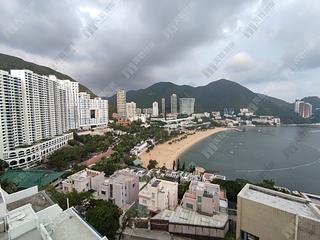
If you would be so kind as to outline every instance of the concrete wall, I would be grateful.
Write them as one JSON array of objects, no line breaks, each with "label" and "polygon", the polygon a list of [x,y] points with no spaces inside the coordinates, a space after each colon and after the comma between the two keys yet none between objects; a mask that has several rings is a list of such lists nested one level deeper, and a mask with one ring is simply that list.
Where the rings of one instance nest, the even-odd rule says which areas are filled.
[{"label": "concrete wall", "polygon": [[92,190],[97,191],[99,190],[99,186],[105,181],[105,177],[103,172],[102,174],[100,174],[96,176],[91,178],[91,186],[90,186]]},{"label": "concrete wall", "polygon": [[238,205],[237,228],[237,239],[240,239],[240,230],[245,231],[258,237],[262,240],[276,239],[279,240],[295,240],[294,233],[294,228],[296,220],[296,215],[277,209],[258,203],[245,199],[238,197]]},{"label": "concrete wall", "polygon": [[38,186],[36,186],[23,190],[19,191],[15,193],[9,194],[4,194],[4,196],[6,204],[11,204],[9,203],[15,202],[20,200],[34,195],[38,193]]},{"label": "concrete wall", "polygon": [[130,204],[138,200],[139,188],[139,178],[137,175],[134,180],[127,183],[127,203]]},{"label": "concrete wall", "polygon": [[201,212],[209,214],[213,214],[214,210],[214,200],[211,198],[202,197],[201,210]]},{"label": "concrete wall", "polygon": [[122,185],[120,184],[115,183],[114,185],[113,183],[113,197],[115,202],[114,202],[118,207],[122,207],[125,204],[124,199],[125,189],[122,189]]},{"label": "concrete wall", "polygon": [[224,239],[225,236],[228,231],[229,227],[228,222],[223,229],[204,227],[200,226],[184,225],[169,223],[169,232],[171,233],[178,234],[195,238],[201,237],[205,237],[205,239]]},{"label": "concrete wall", "polygon": [[297,239],[319,240],[320,238],[320,221],[314,220],[314,221],[303,217],[299,217],[298,230],[298,237]]}]

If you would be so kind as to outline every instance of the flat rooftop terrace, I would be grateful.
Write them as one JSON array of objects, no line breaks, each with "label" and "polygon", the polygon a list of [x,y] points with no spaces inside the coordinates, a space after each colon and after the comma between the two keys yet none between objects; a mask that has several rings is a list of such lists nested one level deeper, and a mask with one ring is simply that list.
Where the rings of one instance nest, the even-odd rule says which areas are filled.
[{"label": "flat rooftop terrace", "polygon": [[10,211],[18,208],[30,203],[31,204],[34,211],[37,212],[38,212],[51,206],[54,205],[54,204],[44,191],[40,192],[39,192],[36,194],[31,196],[14,202],[7,205],[7,209]]},{"label": "flat rooftop terrace", "polygon": [[252,201],[285,211],[290,213],[309,218],[320,219],[320,212],[315,206],[312,202],[307,199],[290,195],[252,185],[248,184],[241,190],[238,196]]},{"label": "flat rooftop terrace", "polygon": [[[102,238],[97,232],[82,219],[73,211],[73,210],[69,209],[63,213],[64,217],[60,218],[59,223],[55,225],[54,230],[50,237],[54,240],[77,240],[81,239],[92,240],[98,240]],[[50,230],[50,226],[49,229],[47,230]]]},{"label": "flat rooftop terrace", "polygon": [[211,216],[204,215],[200,214],[195,211],[187,209],[185,209],[180,206],[178,206],[175,211],[167,210],[165,210],[161,212],[152,218],[153,219],[162,220],[166,220],[173,224],[175,223],[179,224],[197,226],[216,228],[224,228],[226,224],[228,221],[228,215],[223,213],[218,214]]}]

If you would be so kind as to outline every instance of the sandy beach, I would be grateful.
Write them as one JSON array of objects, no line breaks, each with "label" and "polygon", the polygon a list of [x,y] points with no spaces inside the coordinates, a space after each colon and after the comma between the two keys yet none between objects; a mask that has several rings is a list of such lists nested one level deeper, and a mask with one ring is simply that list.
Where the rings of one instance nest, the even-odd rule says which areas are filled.
[{"label": "sandy beach", "polygon": [[[200,141],[210,136],[219,132],[227,130],[227,128],[214,128],[216,129],[211,129],[204,131],[198,131],[192,135],[188,135],[188,137],[184,139],[171,144],[169,144],[170,141],[163,144],[156,145],[155,148],[148,153],[146,152],[139,156],[143,164],[146,168],[150,159],[158,161],[158,167],[164,166],[169,169],[172,169],[173,165],[173,162],[177,160],[181,154],[191,147],[191,146]],[[178,140],[181,136],[177,138]]]}]

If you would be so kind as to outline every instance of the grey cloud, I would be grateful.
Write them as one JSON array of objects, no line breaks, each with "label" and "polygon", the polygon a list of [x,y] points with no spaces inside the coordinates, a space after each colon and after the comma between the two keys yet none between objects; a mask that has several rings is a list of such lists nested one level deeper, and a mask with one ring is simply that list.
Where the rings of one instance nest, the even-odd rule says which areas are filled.
[{"label": "grey cloud", "polygon": [[[25,5],[25,1],[7,1],[3,2],[0,17],[0,28],[4,29],[15,21],[16,17],[26,11],[26,17],[18,21],[17,28],[9,38],[0,33],[0,41],[7,48],[11,48],[13,53],[17,50],[21,50],[32,56],[53,59],[71,43],[74,50],[68,57],[67,62],[59,65],[58,70],[69,74],[96,92],[109,95],[118,87],[124,87],[128,89],[134,89],[146,87],[158,81],[170,81],[178,83],[191,83],[195,85],[204,85],[213,79],[206,79],[200,71],[214,59],[216,53],[220,50],[218,46],[224,46],[231,40],[229,34],[225,34],[223,30],[235,31],[239,23],[248,21],[252,16],[248,15],[258,2],[253,0],[238,1],[230,0],[219,1],[215,0],[192,1],[184,0],[166,0],[162,1],[152,0],[114,1],[119,3],[117,9],[106,13],[107,20],[98,25],[90,38],[86,38],[83,34],[83,29],[94,17],[90,15],[91,10],[96,13],[100,13],[111,0],[90,1],[88,0],[50,1],[31,0],[29,7]],[[319,62],[320,46],[316,40],[317,28],[316,20],[320,10],[314,6],[287,0],[276,16],[270,17],[251,39],[246,40],[245,48],[239,43],[240,51],[247,52],[255,62],[251,65],[230,63],[232,58],[227,60],[226,66],[221,68],[219,77],[230,76],[231,80],[237,81],[245,85],[264,82],[266,86],[276,81],[285,83],[283,72],[301,49],[304,43],[312,40],[316,43],[310,54],[301,61],[302,70],[309,68],[318,68]],[[132,62],[134,58],[142,54],[151,42],[153,47],[139,63],[133,73],[128,79],[123,73],[124,69]],[[186,9],[187,13],[181,20],[176,18]],[[162,32],[170,27],[170,37]],[[296,16],[296,9],[304,9]],[[262,46],[266,41],[269,46]]]}]

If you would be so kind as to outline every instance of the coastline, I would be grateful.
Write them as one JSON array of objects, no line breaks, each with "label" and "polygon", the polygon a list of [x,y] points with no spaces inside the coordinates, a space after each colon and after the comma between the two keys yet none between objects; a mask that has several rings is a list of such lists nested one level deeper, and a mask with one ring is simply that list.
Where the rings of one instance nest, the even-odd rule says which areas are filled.
[{"label": "coastline", "polygon": [[[205,131],[198,131],[192,135],[188,135],[188,137],[175,143],[169,144],[172,140],[168,142],[162,144],[156,145],[154,149],[147,153],[147,152],[142,153],[139,157],[141,160],[144,167],[147,167],[150,159],[158,161],[158,167],[164,166],[169,169],[172,169],[174,161],[176,161],[179,157],[183,153],[195,144],[207,138],[212,135],[216,134],[220,132],[228,130],[228,128],[216,128],[214,129],[209,129]],[[175,139],[178,139],[182,136],[180,136]]]}]

